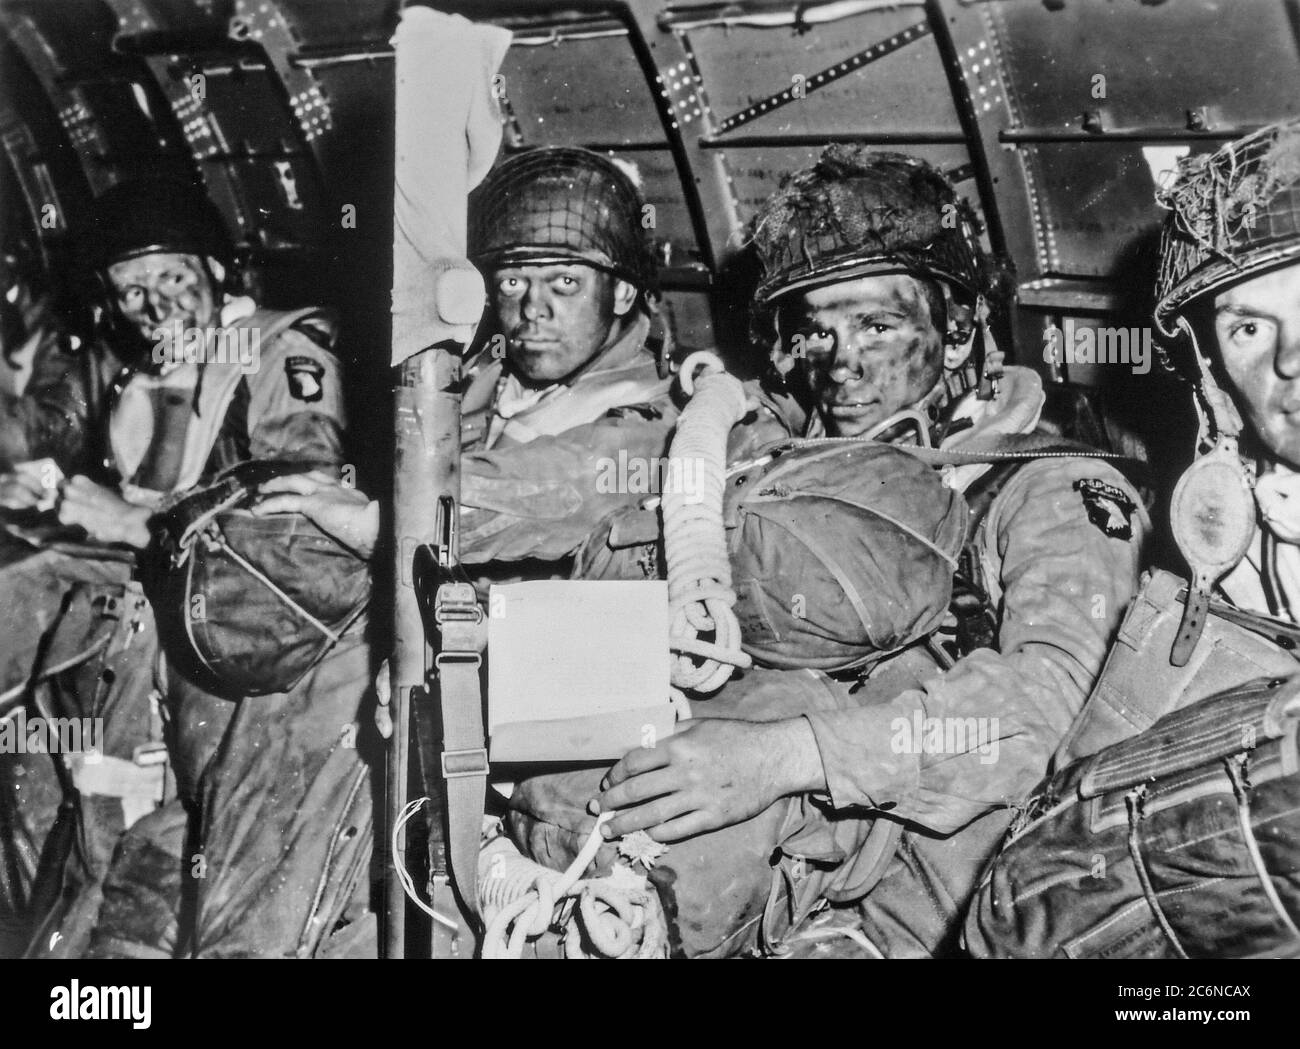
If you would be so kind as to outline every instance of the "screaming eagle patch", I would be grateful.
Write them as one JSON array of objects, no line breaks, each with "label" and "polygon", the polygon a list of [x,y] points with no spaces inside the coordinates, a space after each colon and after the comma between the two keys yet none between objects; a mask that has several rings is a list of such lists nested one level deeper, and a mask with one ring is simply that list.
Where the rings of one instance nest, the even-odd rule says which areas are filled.
[{"label": "screaming eagle patch", "polygon": [[1122,490],[1099,479],[1092,478],[1076,480],[1072,487],[1081,494],[1090,523],[1099,528],[1108,537],[1126,540],[1132,539],[1132,515],[1136,508],[1134,501]]},{"label": "screaming eagle patch", "polygon": [[285,360],[285,370],[292,397],[307,402],[316,402],[322,400],[325,368],[319,361],[309,357],[291,356]]}]

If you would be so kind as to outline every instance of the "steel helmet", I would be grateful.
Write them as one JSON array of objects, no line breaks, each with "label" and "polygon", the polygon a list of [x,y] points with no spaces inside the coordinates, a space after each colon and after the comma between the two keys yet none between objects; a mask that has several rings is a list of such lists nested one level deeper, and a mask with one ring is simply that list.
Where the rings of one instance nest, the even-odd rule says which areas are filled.
[{"label": "steel helmet", "polygon": [[482,271],[508,264],[584,263],[611,272],[648,293],[657,290],[657,268],[643,220],[644,199],[630,177],[612,160],[582,148],[545,147],[514,156],[494,169],[470,197],[469,257]]},{"label": "steel helmet", "polygon": [[799,289],[875,273],[916,272],[945,281],[974,298],[990,291],[989,267],[978,241],[978,222],[970,206],[959,197],[943,173],[923,160],[897,153],[873,151],[859,145],[834,144],[825,149],[813,165],[786,177],[754,219],[752,239],[763,272],[755,293],[755,306],[766,306],[783,295]]},{"label": "steel helmet", "polygon": [[1175,319],[1194,299],[1272,267],[1300,257],[1300,118],[1265,127],[1210,154],[1182,159],[1176,178],[1158,193],[1157,200],[1170,211],[1162,232],[1155,318],[1162,332],[1172,337],[1178,331]]},{"label": "steel helmet", "polygon": [[86,242],[90,250],[92,267],[102,271],[115,262],[156,252],[173,252],[215,258],[228,273],[234,256],[233,243],[221,216],[202,190],[191,184],[172,179],[151,178],[118,183],[95,200]]}]

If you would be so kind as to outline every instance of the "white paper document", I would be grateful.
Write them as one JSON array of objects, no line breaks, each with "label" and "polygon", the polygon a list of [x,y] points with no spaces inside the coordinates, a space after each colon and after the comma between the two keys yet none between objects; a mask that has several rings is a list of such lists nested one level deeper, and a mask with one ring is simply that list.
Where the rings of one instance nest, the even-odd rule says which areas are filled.
[{"label": "white paper document", "polygon": [[489,597],[489,729],[492,762],[571,762],[615,760],[631,749],[671,734],[676,717],[670,702],[667,583],[660,581],[574,581],[554,580],[492,586]]}]

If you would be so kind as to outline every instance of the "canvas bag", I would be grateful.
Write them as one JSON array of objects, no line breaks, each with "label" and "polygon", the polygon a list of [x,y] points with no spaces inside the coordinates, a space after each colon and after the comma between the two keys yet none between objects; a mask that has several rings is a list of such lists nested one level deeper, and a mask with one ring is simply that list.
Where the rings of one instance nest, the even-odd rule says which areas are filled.
[{"label": "canvas bag", "polygon": [[1300,676],[1257,680],[1168,714],[1147,730],[1065,767],[1041,787],[1013,822],[1008,843],[985,876],[965,925],[969,952],[980,957],[1268,957],[1300,955],[1300,767]]},{"label": "canvas bag", "polygon": [[172,667],[219,693],[236,697],[288,692],[315,666],[367,607],[372,586],[368,563],[330,537],[301,513],[257,517],[247,508],[256,500],[258,484],[272,477],[312,469],[311,463],[250,462],[237,465],[219,475],[213,483],[190,493],[155,517],[156,543],[145,583]]},{"label": "canvas bag", "polygon": [[1056,752],[1052,767],[1059,768],[1149,728],[1164,715],[1246,681],[1263,676],[1285,676],[1300,670],[1295,651],[1300,631],[1289,625],[1211,601],[1201,637],[1185,667],[1174,667],[1170,657],[1185,607],[1187,582],[1169,572],[1155,571],[1145,578],[1122,623],[1094,689]]}]

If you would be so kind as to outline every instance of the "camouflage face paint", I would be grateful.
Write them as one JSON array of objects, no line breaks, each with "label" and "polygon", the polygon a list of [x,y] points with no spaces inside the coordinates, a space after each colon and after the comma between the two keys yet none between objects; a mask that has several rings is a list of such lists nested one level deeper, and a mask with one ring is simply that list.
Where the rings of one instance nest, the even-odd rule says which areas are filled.
[{"label": "camouflage face paint", "polygon": [[184,329],[205,328],[214,323],[219,307],[218,296],[202,260],[196,255],[168,252],[155,252],[112,264],[108,269],[108,278],[116,299],[116,304],[123,318],[136,327],[145,342],[155,342],[159,333],[169,331],[177,325]]},{"label": "camouflage face paint", "polygon": [[885,274],[861,277],[799,293],[779,313],[783,347],[807,369],[807,379],[829,433],[840,436],[859,436],[891,415],[920,401],[942,377],[942,338],[932,319],[929,301],[919,280],[907,274]]},{"label": "camouflage face paint", "polygon": [[565,378],[589,363],[607,345],[616,320],[614,308],[614,279],[608,274],[585,264],[565,264],[504,266],[495,271],[489,288],[501,330],[506,334],[508,361],[515,372],[526,384],[544,386]]}]

